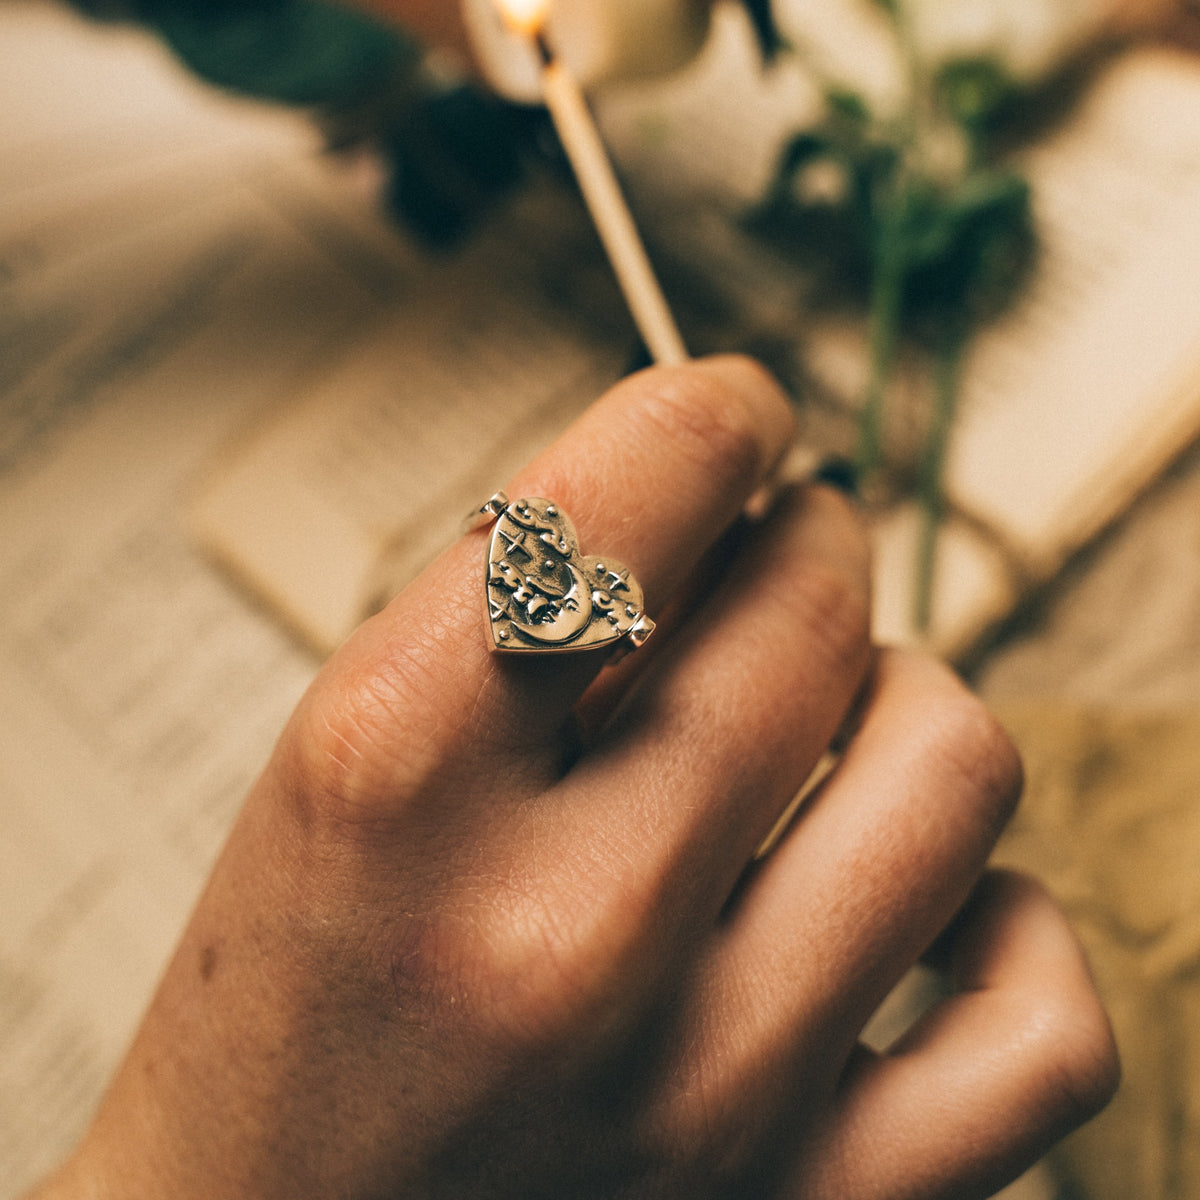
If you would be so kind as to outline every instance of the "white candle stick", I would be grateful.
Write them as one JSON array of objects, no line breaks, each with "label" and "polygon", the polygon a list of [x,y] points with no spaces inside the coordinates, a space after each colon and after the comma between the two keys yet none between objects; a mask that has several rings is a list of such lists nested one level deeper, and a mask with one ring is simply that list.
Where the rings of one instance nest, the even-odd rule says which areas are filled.
[{"label": "white candle stick", "polygon": [[581,88],[547,43],[541,26],[545,7],[532,0],[496,0],[513,30],[533,39],[542,59],[541,82],[543,96],[637,327],[655,363],[682,363],[690,357],[654,272]]}]

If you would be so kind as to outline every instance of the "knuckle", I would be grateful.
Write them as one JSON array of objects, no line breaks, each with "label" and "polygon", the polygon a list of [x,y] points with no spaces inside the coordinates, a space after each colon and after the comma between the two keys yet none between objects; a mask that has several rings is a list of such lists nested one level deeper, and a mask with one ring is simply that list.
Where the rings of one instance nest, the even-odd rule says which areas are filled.
[{"label": "knuckle", "polygon": [[398,813],[406,799],[435,784],[442,788],[455,781],[465,789],[470,785],[447,767],[460,765],[460,722],[445,703],[436,661],[441,652],[441,631],[433,631],[429,642],[417,647],[387,645],[384,652],[346,653],[335,659],[298,705],[275,750],[275,763],[282,771],[295,802],[315,821],[349,827]]},{"label": "knuckle", "polygon": [[814,559],[805,565],[803,572],[791,581],[781,601],[786,607],[790,628],[823,660],[822,666],[838,675],[860,671],[870,642],[870,603],[855,574],[839,563]]},{"label": "knuckle", "polygon": [[334,686],[306,699],[296,712],[277,751],[291,783],[290,793],[312,823],[352,826],[377,814],[382,797],[393,794],[387,785],[388,757],[385,752],[388,703],[376,685],[366,689],[340,680]]},{"label": "knuckle", "polygon": [[1057,1001],[1044,1001],[1032,1023],[1038,1032],[1029,1049],[1032,1058],[1041,1065],[1041,1105],[1047,1122],[1074,1126],[1089,1119],[1105,1107],[1117,1090],[1121,1075],[1120,1058],[1111,1026],[1103,1009],[1093,995],[1088,1001],[1073,994]]},{"label": "knuckle", "polygon": [[472,921],[472,938],[467,954],[475,991],[487,1001],[481,1015],[498,1041],[528,1051],[587,1053],[616,1026],[631,1006],[629,961],[643,924],[635,900],[593,876],[587,897],[579,895],[577,884],[543,879],[524,885],[509,879],[498,888],[490,886],[487,910]]},{"label": "knuckle", "polygon": [[753,1158],[755,1141],[769,1106],[764,1096],[761,1110],[739,1103],[710,1079],[687,1079],[670,1091],[652,1118],[658,1159],[673,1165],[675,1172],[701,1169],[704,1177],[711,1180],[740,1175]]},{"label": "knuckle", "polygon": [[777,1116],[787,1104],[786,1089],[766,1079],[767,1069],[761,1059],[752,1063],[725,1063],[707,1046],[697,1062],[678,1061],[666,1084],[646,1113],[643,1140],[655,1161],[664,1165],[667,1177],[697,1181],[697,1190],[678,1194],[728,1195],[773,1194],[765,1185],[760,1193],[749,1185],[759,1171],[770,1167],[770,1146],[778,1133]]},{"label": "knuckle", "polygon": [[489,882],[477,881],[458,895],[444,896],[437,907],[405,919],[381,948],[391,991],[402,1007],[439,1013],[499,1061],[522,1061],[533,1055],[556,1053],[585,1029],[587,973],[578,948],[571,944],[560,913],[531,895],[518,902],[511,896],[499,896]]},{"label": "knuckle", "polygon": [[761,467],[764,450],[758,422],[743,398],[722,387],[716,379],[702,373],[678,371],[661,374],[657,387],[645,394],[641,404],[630,414],[636,426],[634,435],[648,444],[669,447],[717,477],[708,482],[714,487],[726,487],[754,478]]},{"label": "knuckle", "polygon": [[994,840],[1012,817],[1022,790],[1024,774],[1020,757],[1010,737],[988,708],[962,685],[957,683],[936,703],[936,710],[928,713],[926,726],[932,743],[928,748],[936,758],[955,792],[969,807],[967,811],[974,820],[981,822],[988,836]]}]

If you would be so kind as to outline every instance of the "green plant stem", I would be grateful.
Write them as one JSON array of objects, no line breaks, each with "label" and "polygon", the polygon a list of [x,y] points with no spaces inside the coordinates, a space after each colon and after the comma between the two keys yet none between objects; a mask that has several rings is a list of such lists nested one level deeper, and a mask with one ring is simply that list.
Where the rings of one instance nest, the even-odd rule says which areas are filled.
[{"label": "green plant stem", "polygon": [[860,480],[866,481],[878,468],[882,455],[882,428],[885,397],[895,361],[902,307],[906,263],[904,233],[899,213],[900,203],[895,203],[885,219],[877,246],[875,269],[871,285],[869,314],[870,372],[860,418],[856,466]]},{"label": "green plant stem", "polygon": [[966,330],[955,320],[941,339],[934,355],[933,386],[933,410],[918,478],[918,498],[923,514],[917,553],[917,565],[913,604],[913,625],[922,634],[928,632],[931,624],[939,536],[945,513],[944,475],[947,450],[958,405],[963,357],[967,341]]}]

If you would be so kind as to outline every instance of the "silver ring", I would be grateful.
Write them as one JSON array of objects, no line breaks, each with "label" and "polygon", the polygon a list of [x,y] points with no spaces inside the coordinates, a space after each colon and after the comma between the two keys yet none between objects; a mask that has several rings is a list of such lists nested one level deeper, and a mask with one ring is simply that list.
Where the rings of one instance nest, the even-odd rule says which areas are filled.
[{"label": "silver ring", "polygon": [[512,502],[500,491],[479,508],[476,520],[494,524],[488,544],[485,572],[487,623],[492,650],[507,653],[551,653],[590,649],[622,643],[628,650],[642,646],[656,626],[645,614],[642,587],[622,564],[608,557],[586,557],[581,552],[573,523],[556,503],[536,496]]}]

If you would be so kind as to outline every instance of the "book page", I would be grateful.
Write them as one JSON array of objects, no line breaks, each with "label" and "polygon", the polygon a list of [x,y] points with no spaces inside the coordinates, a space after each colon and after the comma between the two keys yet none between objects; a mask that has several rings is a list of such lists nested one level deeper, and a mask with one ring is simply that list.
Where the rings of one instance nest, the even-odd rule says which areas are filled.
[{"label": "book page", "polygon": [[[183,516],[199,473],[259,413],[312,382],[368,321],[378,302],[381,270],[401,290],[416,256],[369,254],[359,226],[339,220],[337,240],[313,236],[312,136],[276,114],[210,100],[168,67],[160,47],[128,31],[99,29],[49,3],[11,3],[0,8],[0,39],[9,69],[0,78],[0,347],[0,994],[0,1197],[16,1197],[72,1147],[120,1058],[238,807],[318,663],[265,612],[239,594],[192,544]],[[54,115],[26,103],[31,96],[65,100]],[[185,153],[171,148],[173,122],[193,138]],[[106,131],[111,153],[76,153]]]},{"label": "book page", "polygon": [[246,162],[263,153],[289,154],[314,145],[317,137],[310,123],[293,111],[264,106],[211,89],[186,71],[162,42],[143,29],[82,21],[77,13],[49,0],[8,0],[3,4],[5,109],[0,124],[0,221],[15,209],[32,215],[64,200],[77,204],[97,186],[122,178],[154,162],[185,162],[197,156],[241,155]]},{"label": "book page", "polygon": [[183,503],[198,470],[258,405],[297,385],[362,316],[366,292],[253,195],[233,188],[217,203],[189,208],[75,261],[67,272],[48,270],[6,281],[0,327],[5,344],[27,349],[7,359],[0,431],[0,783],[5,832],[0,853],[0,1194],[13,1195],[70,1147],[123,1050],[238,804],[316,665],[272,620],[241,601],[193,548],[182,524]]},{"label": "book page", "polygon": [[[1010,314],[982,332],[967,355],[959,419],[950,444],[946,484],[952,517],[939,547],[932,628],[921,634],[913,620],[919,516],[909,505],[881,514],[875,530],[880,568],[875,630],[882,641],[923,642],[946,656],[959,657],[1129,503],[1200,431],[1200,222],[1200,73],[1194,60],[1167,49],[1132,51],[1105,70],[1061,129],[1027,155],[1042,250],[1032,284]],[[817,450],[845,450],[868,359],[860,327],[852,332],[803,307],[802,287],[735,227],[736,186],[766,169],[770,140],[807,98],[789,74],[774,76],[753,118],[740,127],[736,115],[750,103],[747,89],[728,86],[729,62],[754,78],[729,22],[719,29],[710,58],[664,89],[649,111],[672,135],[656,157],[654,121],[638,126],[626,96],[603,107],[623,155],[644,168],[633,193],[662,235],[664,278],[694,336],[702,308],[724,312],[724,335],[751,346],[791,339],[794,355],[805,355],[807,375],[834,398],[837,420],[805,422]],[[355,426],[366,416],[348,396],[391,388],[400,427],[416,422],[377,354],[366,355],[320,394],[308,398],[203,497],[199,512],[201,535],[322,651],[336,644],[388,589],[378,587],[381,540],[420,541],[429,528],[417,507],[405,533],[395,496],[355,511],[302,482],[290,497],[316,528],[328,517],[322,562],[339,564],[316,586],[312,567],[288,547],[286,506],[255,502],[255,479],[311,477],[304,456],[330,443],[331,422]],[[695,180],[682,160],[697,154],[697,114],[715,103],[722,115]],[[439,539],[405,554],[389,581],[403,582]],[[237,515],[250,505],[280,513],[252,530]],[[729,169],[740,133],[754,168],[740,174]],[[692,304],[679,263],[686,254],[703,299]],[[343,465],[360,489],[377,456]],[[725,195],[705,172],[712,163],[724,163]],[[556,388],[551,360],[539,367],[549,395]],[[532,303],[554,270],[551,265],[521,303]],[[481,328],[483,344],[498,344],[497,329]],[[460,419],[453,405],[443,411],[450,431]],[[472,453],[485,463],[490,451],[476,440]],[[420,496],[427,486],[415,471],[412,494]]]},{"label": "book page", "polygon": [[[949,522],[939,546],[932,626],[924,635],[915,630],[912,613],[919,515],[909,503],[883,513],[875,529],[879,562],[876,631],[882,641],[919,641],[951,658],[961,657],[1034,586],[1049,580],[1070,556],[1116,517],[1200,432],[1200,76],[1196,60],[1167,48],[1130,51],[1105,70],[1061,128],[1027,155],[1040,247],[1034,277],[1009,314],[983,330],[969,349],[946,469]],[[819,317],[808,339],[809,368],[824,390],[851,413],[865,388],[868,355],[863,328]],[[929,385],[902,372],[894,391],[899,410],[910,410]],[[901,423],[888,436],[911,436]]]},{"label": "book page", "polygon": [[460,532],[463,519],[619,376],[634,347],[628,338],[612,339],[557,305],[506,226],[493,237],[482,237],[460,263],[423,274],[416,293],[381,307],[342,363],[218,466],[192,506],[192,528],[199,542],[258,595],[316,651],[328,654],[360,622],[377,610]]},{"label": "book page", "polygon": [[1195,60],[1166,50],[1127,57],[1110,70],[1063,132],[1034,151],[1028,163],[1044,250],[1031,291],[1012,314],[980,338],[967,367],[962,414],[948,466],[949,490],[958,504],[997,529],[1042,577],[1119,511],[1164,463],[1193,439],[1200,424],[1200,78]]}]

